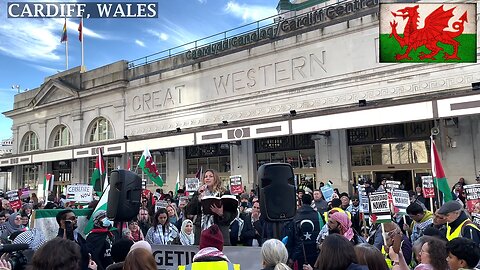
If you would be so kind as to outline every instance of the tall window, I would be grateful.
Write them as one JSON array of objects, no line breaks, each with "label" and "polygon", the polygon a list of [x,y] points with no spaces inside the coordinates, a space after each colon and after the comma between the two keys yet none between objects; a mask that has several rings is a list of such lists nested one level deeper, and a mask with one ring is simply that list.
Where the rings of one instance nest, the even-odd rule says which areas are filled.
[{"label": "tall window", "polygon": [[230,172],[230,146],[227,142],[222,144],[213,144],[192,146],[186,147],[187,165],[187,174],[195,174],[201,167],[204,170],[209,169],[213,169],[220,173],[226,173]]},{"label": "tall window", "polygon": [[34,151],[39,149],[39,144],[38,139],[35,133],[33,132],[27,132],[29,133],[25,134],[23,141],[23,152],[25,152]]},{"label": "tall window", "polygon": [[38,176],[38,166],[36,165],[26,165],[22,166],[22,184],[21,182],[22,187],[31,187],[29,188],[35,190],[37,189],[38,181],[37,182]]},{"label": "tall window", "polygon": [[70,133],[67,127],[63,125],[60,126],[55,129],[54,134],[54,138],[53,147],[58,147],[67,146],[71,144],[71,138]]},{"label": "tall window", "polygon": [[91,126],[90,137],[89,135],[90,142],[100,141],[104,140],[113,139],[113,129],[109,121],[102,117],[97,119],[96,119]]}]

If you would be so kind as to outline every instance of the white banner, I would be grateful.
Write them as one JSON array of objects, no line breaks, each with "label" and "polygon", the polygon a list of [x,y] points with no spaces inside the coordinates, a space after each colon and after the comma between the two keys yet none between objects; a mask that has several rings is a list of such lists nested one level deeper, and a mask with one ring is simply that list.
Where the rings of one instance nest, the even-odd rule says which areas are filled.
[{"label": "white banner", "polygon": [[93,186],[91,185],[67,185],[66,196],[67,201],[73,201],[79,203],[90,203],[93,199]]},{"label": "white banner", "polygon": [[[152,245],[153,255],[157,264],[157,270],[177,270],[178,265],[186,265],[191,263],[193,256],[199,251],[198,246],[167,245]],[[262,269],[261,247],[258,247],[224,246],[223,252],[233,264],[240,264],[240,269]]]}]

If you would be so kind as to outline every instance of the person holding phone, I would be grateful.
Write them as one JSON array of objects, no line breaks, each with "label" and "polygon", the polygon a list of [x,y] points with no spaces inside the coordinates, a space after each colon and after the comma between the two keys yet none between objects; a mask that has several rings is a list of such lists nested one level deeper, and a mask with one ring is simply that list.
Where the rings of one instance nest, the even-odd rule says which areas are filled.
[{"label": "person holding phone", "polygon": [[57,232],[57,237],[70,240],[76,243],[80,247],[81,259],[81,269],[83,270],[94,269],[89,267],[90,259],[88,251],[86,244],[86,241],[78,231],[77,228],[77,218],[75,214],[72,210],[64,210],[59,212],[56,216],[56,220],[59,227],[58,234]]},{"label": "person holding phone", "polygon": [[226,191],[222,184],[222,183],[218,174],[215,170],[207,169],[204,174],[203,183],[194,194],[192,199],[186,207],[186,211],[187,215],[195,215],[194,221],[195,229],[195,244],[199,244],[201,232],[214,224],[218,225],[222,233],[224,240],[224,245],[231,245],[230,240],[229,228],[230,224],[237,216],[237,211],[233,212],[224,211],[222,204],[219,206],[213,204],[210,209],[214,214],[212,215],[204,214],[201,205],[201,199],[205,196],[210,196],[221,197]]}]

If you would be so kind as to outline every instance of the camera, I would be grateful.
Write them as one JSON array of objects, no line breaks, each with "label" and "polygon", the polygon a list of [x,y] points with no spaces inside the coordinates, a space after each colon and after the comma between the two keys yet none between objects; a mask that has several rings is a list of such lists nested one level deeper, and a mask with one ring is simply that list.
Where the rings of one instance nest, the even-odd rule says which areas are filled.
[{"label": "camera", "polygon": [[28,262],[28,260],[26,256],[20,251],[17,251],[10,253],[8,261],[9,261],[12,267],[12,270],[21,270],[25,269]]}]

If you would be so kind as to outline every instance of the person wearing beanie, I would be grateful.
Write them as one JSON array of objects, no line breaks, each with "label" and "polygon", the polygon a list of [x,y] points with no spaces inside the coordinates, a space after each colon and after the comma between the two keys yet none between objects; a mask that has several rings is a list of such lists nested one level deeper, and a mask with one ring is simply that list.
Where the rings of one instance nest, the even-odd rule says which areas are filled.
[{"label": "person wearing beanie", "polygon": [[116,238],[114,234],[109,230],[113,224],[107,217],[106,211],[100,210],[93,214],[92,219],[93,219],[94,227],[91,232],[87,236],[86,241],[88,250],[92,257],[92,259],[97,265],[97,270],[102,270],[106,269],[109,265],[113,263],[111,256],[111,251],[112,245]]},{"label": "person wearing beanie", "polygon": [[308,264],[314,264],[318,256],[318,251],[316,241],[317,238],[323,225],[323,221],[320,216],[320,215],[311,205],[313,199],[310,194],[304,194],[302,197],[302,206],[297,211],[292,224],[293,228],[287,233],[288,241],[286,246],[289,254],[289,264],[292,265],[296,263],[299,265]]},{"label": "person wearing beanie", "polygon": [[349,193],[344,192],[339,195],[341,201],[341,205],[340,207],[344,210],[346,211],[347,209],[350,205],[350,198],[348,194]]},{"label": "person wearing beanie", "polygon": [[224,240],[223,235],[218,225],[215,224],[202,231],[200,236],[199,251],[193,258],[193,262],[191,264],[184,266],[178,266],[178,270],[183,270],[187,269],[194,270],[213,269],[218,270],[229,269],[240,270],[240,265],[231,263],[227,256],[223,252]]},{"label": "person wearing beanie", "polygon": [[446,237],[448,241],[450,241],[458,237],[464,237],[473,240],[477,245],[480,244],[480,228],[471,221],[468,217],[464,211],[463,206],[457,201],[450,201],[445,203],[440,207],[436,213],[439,217],[443,219],[447,222],[446,226],[447,228]]},{"label": "person wearing beanie", "polygon": [[131,239],[122,238],[114,243],[112,246],[111,251],[111,256],[114,263],[110,265],[105,269],[107,270],[119,270],[123,269],[123,263],[131,248],[134,243]]}]

